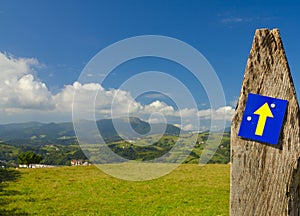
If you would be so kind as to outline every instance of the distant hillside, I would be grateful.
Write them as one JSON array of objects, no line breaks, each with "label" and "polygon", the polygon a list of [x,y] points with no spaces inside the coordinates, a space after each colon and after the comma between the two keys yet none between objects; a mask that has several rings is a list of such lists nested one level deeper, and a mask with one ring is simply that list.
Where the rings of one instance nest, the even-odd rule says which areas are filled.
[{"label": "distant hillside", "polygon": [[[26,123],[19,123],[0,125],[0,140],[9,144],[14,145],[30,144],[31,145],[41,145],[54,143],[67,145],[76,142],[75,134],[72,122],[60,123],[49,123],[31,122]],[[114,121],[119,126],[119,135],[114,127],[112,119],[104,119],[97,121],[97,125],[100,132],[103,137],[106,141],[117,141],[122,140],[120,136],[121,134],[129,139],[133,139],[138,138],[138,135],[148,134],[150,132],[150,134],[155,134],[158,130],[154,129],[161,128],[166,128],[165,135],[177,135],[181,132],[179,128],[169,124],[166,125],[162,124],[153,124],[153,128],[151,128],[149,123],[143,121],[138,118],[130,117],[129,120],[124,118],[115,119]],[[128,123],[134,128],[129,130]],[[95,133],[94,131],[90,131],[91,134]]]},{"label": "distant hillside", "polygon": [[[73,123],[50,123],[48,124],[36,122],[27,122],[29,123],[0,125],[0,162],[5,163],[9,166],[17,166],[17,156],[22,152],[32,151],[43,156],[42,163],[50,165],[70,165],[70,161],[74,159],[79,160],[86,160],[92,156],[94,150],[93,143],[87,151],[89,156],[86,156],[78,144],[73,127]],[[179,149],[173,152],[169,152],[174,146],[178,139],[178,134],[180,133],[180,129],[172,125],[158,124],[150,124],[137,118],[130,118],[128,119],[121,118],[117,119],[104,119],[96,122],[98,127],[109,148],[118,155],[129,160],[146,161],[161,157],[163,155],[168,155],[168,161],[171,163],[176,160]],[[221,135],[222,140],[217,150],[209,163],[228,163],[230,156],[230,133],[226,132],[222,133],[218,132],[203,132],[199,134],[195,133],[184,133],[179,142],[183,145],[181,150],[185,151],[187,147],[194,145],[191,153],[183,163],[198,163],[200,157],[207,144],[208,137],[212,136],[211,140],[218,141]],[[88,128],[91,122],[84,120],[78,121],[82,128]],[[90,137],[95,136],[95,129],[87,130],[83,133]],[[99,158],[98,163],[106,163],[105,159]],[[113,125],[113,121],[118,127],[118,133]],[[165,131],[164,137],[160,135],[161,131]],[[197,142],[193,144],[196,138]]]},{"label": "distant hillside", "polygon": [[[114,122],[117,125],[118,129],[118,133],[116,130],[113,125],[113,121],[110,119],[105,119],[98,121],[97,120],[97,125],[100,132],[103,138],[108,142],[123,140],[120,136],[121,135],[127,139],[135,139],[143,136],[144,135],[148,135],[161,133],[161,131],[165,131],[164,134],[167,135],[179,135],[180,131],[178,127],[168,124],[167,125],[159,123],[157,124],[152,124],[152,129],[150,125],[150,124],[146,122],[134,117],[130,117],[129,119],[121,118],[115,119]],[[127,126],[131,124],[131,128]]]},{"label": "distant hillside", "polygon": [[[186,151],[189,147],[193,146],[193,150],[183,163],[198,163],[203,151],[207,146],[207,140],[210,135],[212,141],[218,142],[221,135],[222,137],[220,143],[216,143],[218,146],[217,150],[209,161],[208,163],[228,163],[230,159],[230,133],[224,133],[214,132],[212,133],[204,132],[199,134],[183,134],[179,143],[181,148],[174,151],[170,151],[174,146],[178,140],[178,136],[166,135],[162,136],[158,135],[151,135],[134,140],[122,140],[108,143],[107,145],[112,151],[120,156],[129,160],[146,161],[152,160],[160,157],[164,155],[168,155],[168,162],[172,163],[176,161],[178,157],[178,153]],[[41,145],[31,144],[13,145],[1,142],[0,143],[0,162],[6,166],[17,166],[17,157],[21,152],[32,151],[38,154],[42,155],[43,160],[41,162],[42,164],[55,165],[70,165],[72,159],[81,160],[87,160],[94,157],[92,154],[95,149],[93,143],[88,147],[91,147],[84,152],[89,155],[84,155],[84,153],[78,144],[72,143],[72,145],[64,145],[57,143],[47,144]],[[101,163],[107,163],[106,158],[96,155],[97,160],[96,162],[93,158],[92,162]],[[214,146],[214,143],[210,142],[210,145]],[[96,147],[96,154],[98,151]],[[196,137],[196,143],[194,143]]]}]

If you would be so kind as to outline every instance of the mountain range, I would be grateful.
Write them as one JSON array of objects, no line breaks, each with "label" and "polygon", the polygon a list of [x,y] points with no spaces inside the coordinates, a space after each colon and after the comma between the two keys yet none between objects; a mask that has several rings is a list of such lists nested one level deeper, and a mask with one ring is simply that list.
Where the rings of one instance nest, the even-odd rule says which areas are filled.
[{"label": "mountain range", "polygon": [[[26,122],[28,123],[17,123],[0,125],[0,141],[13,145],[31,144],[38,145],[55,143],[62,144],[70,144],[77,142],[74,129],[73,122],[57,123]],[[128,139],[135,139],[142,135],[147,134],[147,135],[159,133],[163,128],[166,135],[177,135],[180,133],[180,129],[173,125],[160,123],[151,125],[147,122],[135,117],[128,118],[108,119],[103,119],[96,121],[98,129],[105,141],[109,142],[122,140],[120,135],[124,136]],[[114,124],[118,126],[118,133],[114,125]],[[90,122],[84,119],[85,123],[89,123]],[[131,128],[127,126],[129,122]]]}]

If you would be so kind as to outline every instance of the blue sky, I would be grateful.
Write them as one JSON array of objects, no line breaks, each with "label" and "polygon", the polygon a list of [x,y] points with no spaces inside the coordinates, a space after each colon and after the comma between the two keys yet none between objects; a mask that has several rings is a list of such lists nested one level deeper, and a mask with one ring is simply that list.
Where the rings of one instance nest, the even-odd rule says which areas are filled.
[{"label": "blue sky", "polygon": [[[299,96],[300,84],[300,64],[299,25],[300,17],[299,13],[300,3],[296,1],[197,1],[163,1],[159,0],[143,1],[53,1],[29,1],[0,0],[0,52],[4,53],[6,57],[10,56],[11,61],[22,58],[29,59],[36,59],[36,63],[30,63],[29,73],[34,75],[34,80],[46,85],[48,91],[53,95],[57,94],[77,80],[84,67],[94,55],[109,45],[126,38],[141,35],[162,35],[172,37],[188,43],[202,53],[214,68],[223,86],[227,105],[233,107],[239,95],[241,84],[255,29],[260,28],[280,28],[282,38],[298,94]],[[2,111],[2,123],[18,121],[25,121],[31,119],[49,121],[46,117],[37,116],[28,111],[28,106],[26,112],[17,115]],[[151,60],[149,64],[138,63],[134,66],[124,66],[123,73],[130,75],[134,68],[151,67]],[[208,109],[206,100],[204,96],[196,100],[200,110],[203,103],[203,109]],[[117,88],[119,76],[107,83],[105,88]],[[161,63],[161,69],[172,70],[172,66],[168,67]],[[186,78],[187,85],[193,85],[193,79]],[[67,116],[61,120],[68,120]],[[196,87],[191,91],[197,91]]]}]

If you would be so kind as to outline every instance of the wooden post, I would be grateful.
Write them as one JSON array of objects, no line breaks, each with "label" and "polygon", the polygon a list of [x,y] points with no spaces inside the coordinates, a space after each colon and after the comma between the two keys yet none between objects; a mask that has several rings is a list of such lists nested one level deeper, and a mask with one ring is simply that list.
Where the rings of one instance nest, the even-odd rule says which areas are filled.
[{"label": "wooden post", "polygon": [[[300,161],[299,124],[299,108],[293,83],[290,71],[278,29],[271,30],[265,29],[259,29],[255,33],[251,51],[246,68],[243,82],[235,114],[232,121],[231,138],[231,189],[230,210],[231,216],[249,216],[253,215],[262,216],[268,215],[272,216],[295,215],[299,216],[300,196],[299,198],[300,188],[300,170],[299,165]],[[271,145],[239,137],[238,134],[248,94],[251,93],[288,100],[288,103],[279,140],[277,145]]]}]

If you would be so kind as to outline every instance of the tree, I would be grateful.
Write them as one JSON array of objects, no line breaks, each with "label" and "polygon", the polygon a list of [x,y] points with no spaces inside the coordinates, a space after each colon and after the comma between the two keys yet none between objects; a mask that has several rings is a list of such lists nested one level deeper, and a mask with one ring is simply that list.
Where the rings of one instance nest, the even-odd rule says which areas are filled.
[{"label": "tree", "polygon": [[24,164],[28,166],[31,164],[36,164],[40,163],[41,159],[42,161],[42,156],[31,151],[27,151],[29,152],[23,152],[19,154],[18,159],[18,163],[20,164]]}]

